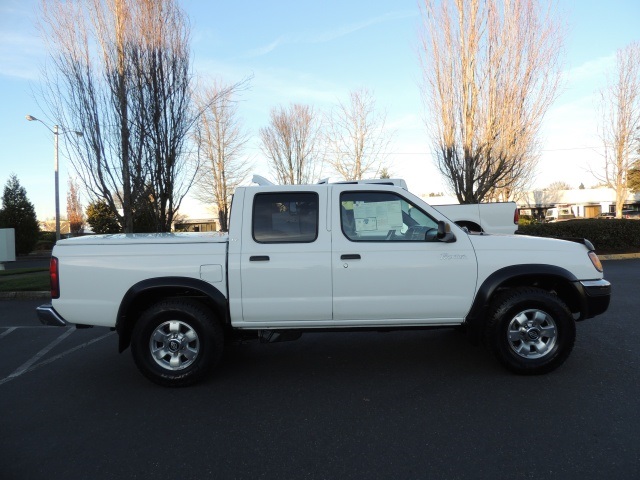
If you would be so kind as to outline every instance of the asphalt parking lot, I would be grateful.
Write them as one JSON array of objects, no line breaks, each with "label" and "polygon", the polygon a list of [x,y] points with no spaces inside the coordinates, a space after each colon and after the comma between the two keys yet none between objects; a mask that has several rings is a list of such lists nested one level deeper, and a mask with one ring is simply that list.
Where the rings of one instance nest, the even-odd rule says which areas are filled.
[{"label": "asphalt parking lot", "polygon": [[43,301],[0,300],[0,452],[0,477],[4,479],[148,478],[283,479],[414,479],[636,479],[640,476],[640,361],[638,311],[640,260],[605,261],[605,277],[615,285],[612,305],[606,314],[579,324],[575,349],[565,365],[549,375],[522,378],[505,372],[483,348],[470,346],[461,334],[447,330],[413,332],[324,334],[304,335],[299,341],[268,345],[252,343],[229,348],[219,369],[207,381],[194,387],[175,390],[155,386],[137,372],[129,351],[117,354],[117,336],[106,328],[82,330],[39,326],[33,309]]}]

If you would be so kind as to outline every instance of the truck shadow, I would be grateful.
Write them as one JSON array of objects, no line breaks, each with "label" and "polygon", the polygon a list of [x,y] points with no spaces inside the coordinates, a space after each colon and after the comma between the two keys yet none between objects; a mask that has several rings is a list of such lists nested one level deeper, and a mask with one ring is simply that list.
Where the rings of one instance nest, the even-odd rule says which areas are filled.
[{"label": "truck shadow", "polygon": [[263,377],[267,372],[270,378],[290,378],[314,376],[334,380],[338,378],[347,379],[391,376],[396,378],[417,376],[442,376],[489,373],[493,374],[502,370],[484,348],[472,346],[463,334],[451,329],[422,331],[350,333],[308,333],[296,341],[262,345],[256,341],[227,347],[218,377],[228,378],[235,375]]}]

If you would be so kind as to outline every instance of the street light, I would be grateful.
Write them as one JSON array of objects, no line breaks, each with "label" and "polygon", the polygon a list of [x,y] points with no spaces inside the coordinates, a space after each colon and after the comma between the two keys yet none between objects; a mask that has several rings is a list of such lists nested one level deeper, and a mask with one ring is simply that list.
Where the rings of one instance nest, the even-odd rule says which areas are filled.
[{"label": "street light", "polygon": [[[54,164],[55,186],[55,211],[56,233],[56,241],[60,240],[60,218],[59,195],[59,176],[58,169],[59,164],[58,157],[58,137],[59,133],[74,133],[79,136],[83,136],[82,132],[70,130],[67,129],[58,125],[54,125],[52,130],[44,121],[30,115],[26,115],[26,119],[29,121],[37,121],[43,124],[54,136]],[[62,130],[59,132],[59,127]]]}]

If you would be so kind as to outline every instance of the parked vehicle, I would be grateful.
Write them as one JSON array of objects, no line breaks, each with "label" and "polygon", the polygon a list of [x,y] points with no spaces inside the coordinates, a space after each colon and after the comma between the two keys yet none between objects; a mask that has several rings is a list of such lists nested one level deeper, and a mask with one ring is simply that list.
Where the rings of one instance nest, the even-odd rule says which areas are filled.
[{"label": "parked vehicle", "polygon": [[497,202],[493,203],[488,203],[457,205],[438,205],[434,207],[452,221],[458,225],[466,228],[472,232],[483,232],[490,233],[513,234],[517,229],[519,218],[519,212],[515,202]]},{"label": "parked vehicle", "polygon": [[268,185],[237,188],[233,199],[229,233],[137,234],[105,235],[64,240],[55,245],[51,262],[52,304],[37,308],[43,324],[112,327],[119,333],[119,351],[131,348],[136,365],[150,380],[166,386],[185,386],[201,380],[217,363],[228,340],[253,338],[268,343],[298,338],[302,333],[464,327],[473,341],[482,340],[505,367],[519,374],[543,374],[564,363],[573,348],[577,322],[601,314],[609,307],[610,285],[603,277],[601,264],[589,241],[574,242],[517,235],[473,234],[451,222],[437,209],[395,184],[359,183],[284,186]]},{"label": "parked vehicle", "polygon": [[550,223],[575,219],[576,217],[573,211],[570,206],[561,206],[548,209],[545,214],[545,222]]}]

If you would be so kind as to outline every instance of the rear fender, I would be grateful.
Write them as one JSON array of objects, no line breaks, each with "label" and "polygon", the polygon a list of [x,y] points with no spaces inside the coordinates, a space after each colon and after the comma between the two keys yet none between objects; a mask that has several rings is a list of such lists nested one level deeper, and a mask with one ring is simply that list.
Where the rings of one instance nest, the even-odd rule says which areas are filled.
[{"label": "rear fender", "polygon": [[215,314],[225,327],[229,322],[229,311],[226,297],[214,286],[202,280],[185,277],[159,277],[142,281],[132,286],[127,292],[123,298],[118,311],[116,329],[119,335],[119,352],[123,351],[129,346],[134,325],[141,313],[154,303],[172,297],[187,297],[194,298],[206,304]]}]

